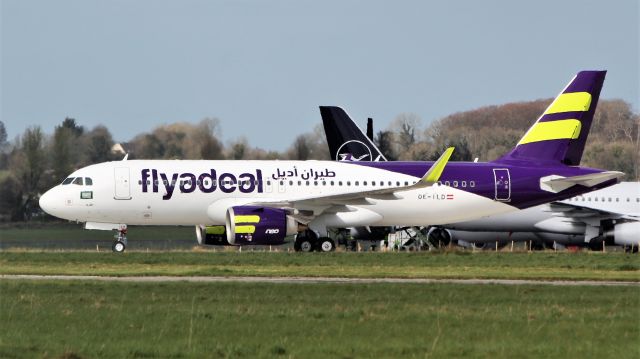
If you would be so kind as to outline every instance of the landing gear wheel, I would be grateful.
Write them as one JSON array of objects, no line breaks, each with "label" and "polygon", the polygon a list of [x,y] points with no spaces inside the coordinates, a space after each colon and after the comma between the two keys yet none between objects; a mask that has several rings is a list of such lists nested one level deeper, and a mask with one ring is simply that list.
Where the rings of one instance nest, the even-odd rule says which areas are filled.
[{"label": "landing gear wheel", "polygon": [[308,231],[301,232],[296,235],[296,239],[294,243],[294,250],[298,252],[311,252],[314,250],[317,240],[317,236],[313,231],[307,230]]},{"label": "landing gear wheel", "polygon": [[115,252],[120,253],[124,251],[126,247],[125,243],[119,240],[118,240],[114,242],[112,246],[112,251]]},{"label": "landing gear wheel", "polygon": [[317,250],[320,252],[331,252],[335,250],[335,244],[333,240],[327,237],[324,237],[319,239],[318,246]]},{"label": "landing gear wheel", "polygon": [[114,237],[114,241],[112,245],[112,251],[116,253],[121,253],[125,251],[127,244],[127,239],[126,235],[127,233],[127,229],[125,225],[118,230],[116,235]]}]

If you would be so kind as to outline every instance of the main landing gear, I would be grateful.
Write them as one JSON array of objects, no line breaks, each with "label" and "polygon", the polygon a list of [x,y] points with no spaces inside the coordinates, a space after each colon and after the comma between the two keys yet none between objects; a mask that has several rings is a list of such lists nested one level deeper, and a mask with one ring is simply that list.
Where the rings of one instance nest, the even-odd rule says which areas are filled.
[{"label": "main landing gear", "polygon": [[126,235],[127,233],[127,229],[128,228],[124,227],[117,230],[117,234],[114,237],[114,241],[112,245],[112,251],[118,253],[124,252],[126,248],[127,243],[127,239]]},{"label": "main landing gear", "polygon": [[334,242],[331,238],[327,237],[318,237],[314,231],[310,230],[307,230],[300,232],[296,235],[296,239],[294,243],[294,247],[295,251],[300,252],[310,252],[314,251],[323,252],[330,252],[334,251],[336,247]]}]

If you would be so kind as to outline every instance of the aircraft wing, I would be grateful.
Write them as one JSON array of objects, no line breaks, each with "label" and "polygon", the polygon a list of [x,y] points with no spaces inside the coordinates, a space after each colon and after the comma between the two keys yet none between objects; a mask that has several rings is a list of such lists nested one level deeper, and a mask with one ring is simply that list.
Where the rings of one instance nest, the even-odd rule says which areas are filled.
[{"label": "aircraft wing", "polygon": [[630,214],[626,213],[621,213],[599,209],[573,204],[561,202],[554,202],[549,205],[549,211],[554,213],[557,216],[562,216],[577,221],[585,222],[586,220],[603,219],[625,219],[638,221],[640,218],[640,214],[634,213]]},{"label": "aircraft wing", "polygon": [[252,201],[245,205],[256,205],[279,208],[289,209],[293,216],[299,215],[309,217],[317,216],[321,213],[327,213],[348,212],[353,210],[348,207],[350,205],[355,206],[360,205],[373,204],[372,200],[393,200],[403,198],[401,193],[411,190],[429,187],[436,183],[439,179],[455,148],[450,146],[419,180],[412,184],[405,186],[397,186],[373,190],[368,190],[323,196],[313,196],[294,199],[276,200]]}]

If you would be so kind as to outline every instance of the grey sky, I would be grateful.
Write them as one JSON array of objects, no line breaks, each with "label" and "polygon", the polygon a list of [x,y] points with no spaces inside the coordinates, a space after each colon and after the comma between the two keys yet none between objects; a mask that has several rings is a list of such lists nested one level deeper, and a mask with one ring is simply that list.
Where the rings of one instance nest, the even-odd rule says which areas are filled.
[{"label": "grey sky", "polygon": [[451,113],[487,105],[555,96],[580,69],[608,69],[602,98],[623,98],[639,110],[639,0],[503,1],[265,1],[59,0],[55,1],[1,0],[1,118],[11,139],[31,125],[40,125],[48,133],[68,115],[88,128],[105,123],[117,140],[125,141],[160,124],[180,121],[197,122],[206,117],[219,117],[225,140],[245,135],[252,145],[280,151],[290,145],[295,135],[311,130],[320,120],[318,105],[343,105],[362,126],[365,117],[373,116],[378,130],[384,128],[401,112],[414,112],[427,123]]}]

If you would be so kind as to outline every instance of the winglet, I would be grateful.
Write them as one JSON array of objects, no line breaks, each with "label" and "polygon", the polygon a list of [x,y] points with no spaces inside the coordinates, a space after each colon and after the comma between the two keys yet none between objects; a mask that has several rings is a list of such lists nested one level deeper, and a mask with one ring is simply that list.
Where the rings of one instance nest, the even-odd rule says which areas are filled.
[{"label": "winglet", "polygon": [[454,150],[454,147],[448,147],[445,151],[431,167],[425,174],[422,178],[420,182],[424,184],[431,185],[437,182],[440,178],[440,177]]}]

